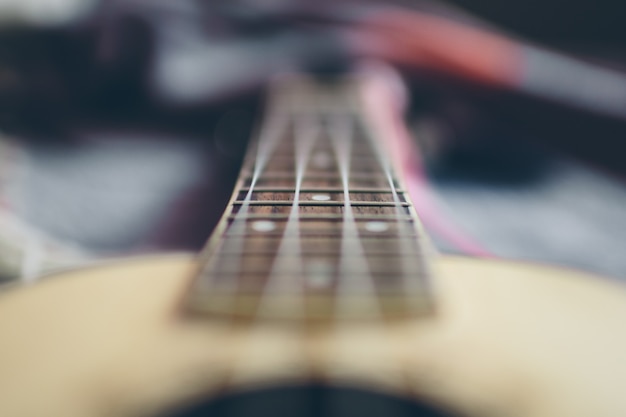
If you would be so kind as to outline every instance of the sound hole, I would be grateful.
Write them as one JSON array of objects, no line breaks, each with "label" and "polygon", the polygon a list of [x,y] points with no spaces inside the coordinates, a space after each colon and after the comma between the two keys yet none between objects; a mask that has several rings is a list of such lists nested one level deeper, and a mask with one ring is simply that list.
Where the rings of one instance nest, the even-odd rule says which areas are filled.
[{"label": "sound hole", "polygon": [[263,417],[267,416],[294,417],[342,417],[347,416],[370,417],[452,417],[454,415],[426,404],[394,396],[356,389],[319,386],[303,386],[299,387],[277,388],[262,389],[243,393],[231,394],[189,407],[166,417]]}]

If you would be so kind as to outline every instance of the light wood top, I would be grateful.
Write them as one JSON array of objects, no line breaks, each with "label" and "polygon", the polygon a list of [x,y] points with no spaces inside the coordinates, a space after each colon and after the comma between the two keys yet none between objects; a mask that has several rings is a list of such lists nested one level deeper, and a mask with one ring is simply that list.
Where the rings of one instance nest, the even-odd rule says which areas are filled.
[{"label": "light wood top", "polygon": [[437,278],[435,282],[439,310],[434,318],[387,325],[373,323],[305,330],[298,326],[259,324],[253,327],[237,326],[217,320],[183,318],[176,309],[196,265],[188,255],[134,260],[65,274],[26,288],[9,290],[0,295],[0,416],[30,416],[55,415],[67,417],[131,416],[148,415],[167,406],[231,386],[239,388],[314,378],[424,397],[451,405],[473,417],[486,415],[548,417],[626,416],[626,337],[623,331],[626,315],[626,294],[619,284],[572,271],[508,262],[485,262],[461,258],[442,258],[436,261]]}]

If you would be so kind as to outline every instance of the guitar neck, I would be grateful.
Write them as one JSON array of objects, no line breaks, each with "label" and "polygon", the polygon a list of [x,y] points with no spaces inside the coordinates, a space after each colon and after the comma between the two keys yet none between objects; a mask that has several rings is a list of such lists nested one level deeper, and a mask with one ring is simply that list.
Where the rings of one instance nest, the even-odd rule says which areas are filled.
[{"label": "guitar neck", "polygon": [[424,236],[409,197],[405,192],[386,148],[384,138],[378,138],[368,126],[366,114],[360,103],[358,82],[350,81],[323,84],[299,79],[276,85],[271,92],[258,136],[252,141],[229,206],[206,248],[201,269],[188,297],[189,304],[197,310],[243,317],[304,318],[309,319],[397,317],[428,312],[431,306],[427,283],[428,269],[423,247]]}]

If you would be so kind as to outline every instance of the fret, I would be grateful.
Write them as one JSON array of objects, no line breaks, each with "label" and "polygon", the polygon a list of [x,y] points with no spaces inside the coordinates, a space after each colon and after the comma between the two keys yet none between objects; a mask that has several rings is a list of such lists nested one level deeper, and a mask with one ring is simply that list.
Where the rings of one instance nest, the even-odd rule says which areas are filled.
[{"label": "fret", "polygon": [[[325,147],[316,147],[311,153],[309,162],[313,167],[328,166],[336,166],[336,163],[332,156],[334,153],[333,147],[329,145]],[[377,166],[376,157],[372,150],[362,151],[356,149],[351,152],[351,157],[356,160],[366,160],[370,161]],[[279,149],[274,154],[271,160],[286,160],[293,157],[293,149]]]},{"label": "fret", "polygon": [[[309,236],[305,239],[300,239],[302,244],[313,244],[318,243],[327,244],[336,244],[336,241],[347,240],[353,240],[358,241],[364,245],[388,245],[392,243],[405,244],[402,240],[406,238],[410,242],[415,240],[416,236],[365,236],[349,235],[344,237],[347,239],[338,239],[338,236],[332,236],[315,235]],[[284,240],[297,239],[299,238],[296,236],[282,235],[284,236],[273,235],[269,234],[252,234],[245,239],[236,239],[245,243],[266,243],[274,245]],[[225,240],[224,245],[234,244],[233,241]],[[237,245],[239,242],[235,242]]]},{"label": "fret", "polygon": [[[351,159],[351,170],[355,173],[367,173],[371,170],[381,171],[378,159],[374,156],[359,156],[361,157]],[[295,170],[297,162],[295,161],[293,156],[289,156],[285,156],[270,158],[269,163],[273,168],[283,170],[287,172],[292,172]],[[322,174],[329,169],[336,169],[336,162],[333,161],[322,165],[317,164],[314,162],[309,162],[308,168],[311,175]],[[255,165],[251,165],[249,169],[254,170]]]},{"label": "fret", "polygon": [[[248,192],[238,192],[236,202],[242,203],[247,199],[251,202],[255,201],[278,202],[283,201],[292,204],[295,196],[295,189],[292,193],[280,192],[260,192],[256,191]],[[396,203],[396,194],[401,203],[406,203],[406,199],[403,193],[394,193],[390,191],[386,193],[362,193],[350,192],[348,193],[351,203],[358,204],[364,202],[374,203],[378,202],[385,203]],[[337,202],[344,203],[344,192],[327,193],[319,192],[315,193],[299,191],[299,204],[331,202]]]},{"label": "fret", "polygon": [[[268,278],[269,271],[260,271],[253,269],[237,270],[235,264],[232,270],[226,270],[218,269],[210,272],[214,274],[219,274],[221,280],[230,280],[234,279],[256,289],[263,289],[266,283],[260,280],[263,278]],[[370,268],[367,275],[361,275],[354,271],[347,271],[348,273],[352,272],[352,279],[360,279],[373,278],[377,284],[392,287],[402,280],[407,271],[401,269],[393,269],[390,271],[388,265],[380,267],[384,270],[374,270]],[[280,273],[274,272],[272,276],[282,277],[289,279],[293,279],[295,274],[299,272],[300,268],[281,271]],[[341,275],[336,273],[328,278],[330,282],[336,281]],[[415,271],[408,271],[410,273],[421,273],[416,267]]]},{"label": "fret", "polygon": [[[236,252],[220,251],[220,258],[234,258],[241,259],[242,255],[246,259],[250,256],[271,256],[273,260],[277,250],[273,248],[259,248],[252,250],[247,250],[243,253],[239,251]],[[396,248],[383,248],[378,251],[368,251],[368,258],[372,257],[375,258],[379,257],[392,258],[415,257],[417,253],[413,250],[404,250]],[[337,252],[331,248],[321,248],[320,250],[307,252],[311,258],[322,258],[331,257],[337,255]],[[358,260],[360,258],[361,254],[344,253],[340,255],[345,258]]]},{"label": "fret", "polygon": [[[295,187],[296,177],[292,174],[286,175],[272,176],[265,173],[257,179],[256,186],[291,187]],[[381,177],[360,176],[362,177],[350,177],[349,184],[350,189],[359,188],[372,188],[385,187],[389,190],[389,184],[386,178]],[[303,188],[316,187],[330,187],[337,188],[342,186],[341,177],[326,176],[322,178],[318,177],[306,176],[301,184]],[[241,184],[246,187],[250,186],[252,181],[252,177],[244,177]],[[398,183],[395,183],[395,189],[401,188]]]},{"label": "fret", "polygon": [[[303,268],[322,260],[314,258],[304,258],[303,265],[297,264],[289,265],[279,271],[272,271],[274,264],[274,258],[269,257],[257,258],[248,257],[246,263],[242,264],[231,258],[221,259],[213,264],[208,264],[205,273],[218,274],[221,280],[229,279],[234,276],[242,278],[259,277],[268,277],[271,273],[276,274],[280,274],[293,277],[294,274],[298,274]],[[394,263],[389,262],[388,258],[383,257],[367,258],[368,269],[368,273],[375,277],[384,278],[384,280],[380,280],[379,284],[386,285],[390,285],[397,284],[392,281],[399,279],[408,272],[406,270],[398,258]],[[334,281],[341,277],[340,272],[340,258],[333,259],[323,259],[324,264],[330,273],[329,280]],[[414,262],[408,273],[419,273],[421,267],[418,262]],[[352,273],[356,275],[360,273],[356,268]]]},{"label": "fret", "polygon": [[[271,279],[293,280],[298,273],[297,268],[291,270],[273,271],[246,270],[238,271],[235,266],[230,270],[226,269],[210,270],[205,271],[206,274],[213,274],[220,277],[214,283],[214,289],[228,289],[231,282],[236,281],[238,285],[237,292],[232,294],[242,295],[248,293],[257,294],[266,287]],[[389,271],[388,266],[381,264],[380,269],[370,268],[366,276],[356,271],[345,271],[351,274],[351,278],[357,280],[371,279],[378,291],[386,291],[397,296],[406,272],[400,269]],[[334,295],[343,277],[336,266],[329,266],[330,272],[324,279],[324,284],[320,285],[313,279],[301,275],[300,288],[296,291],[303,292],[312,289],[319,291],[326,291]],[[353,288],[351,296],[359,295],[360,291],[368,295],[368,290],[364,288]],[[409,273],[419,274],[424,272],[417,267]],[[317,267],[308,266],[309,270]],[[292,293],[287,295],[296,295]]]},{"label": "fret", "polygon": [[[237,200],[231,204],[235,206],[240,206],[244,204],[247,204],[251,206],[291,206],[294,204],[293,200],[256,200],[245,202],[246,201]],[[353,207],[409,207],[410,204],[403,202],[397,203],[393,202],[363,201],[349,201],[348,204]],[[297,204],[301,207],[343,207],[346,203],[342,201],[304,201],[300,200]]]},{"label": "fret", "polygon": [[[260,251],[264,252],[270,251],[275,254],[281,244],[284,240],[276,237],[266,236],[250,236],[245,239],[237,238],[231,238],[223,242],[219,248],[220,256],[227,254],[235,255],[238,254],[247,254]],[[364,251],[369,255],[370,253],[407,252],[411,252],[413,258],[418,259],[421,252],[419,242],[414,238],[400,239],[388,237],[386,238],[371,238],[363,237],[359,239],[355,238],[349,240],[355,243],[360,243]],[[304,257],[310,257],[314,253],[321,253],[329,251],[336,253],[350,255],[357,255],[357,252],[341,250],[342,244],[345,240],[335,237],[311,236],[301,240],[301,251]],[[291,239],[290,244],[296,240]]]},{"label": "fret", "polygon": [[[370,235],[374,237],[382,237],[388,235],[395,236],[399,234],[407,235],[410,234],[417,235],[412,221],[385,221],[378,220],[374,221],[363,221],[355,222],[356,231],[363,236]],[[250,220],[239,219],[239,227],[227,230],[223,235],[240,235],[246,233],[261,233],[265,234],[282,233],[287,229],[288,219],[271,221],[250,219]],[[345,233],[342,221],[311,219],[306,221],[298,222],[298,232],[302,234],[322,233],[329,232],[338,233]]]},{"label": "fret", "polygon": [[[272,268],[274,260],[274,256],[268,256],[252,255],[248,254],[244,266],[234,257],[229,257],[221,258],[213,263],[206,266],[209,268],[216,268],[224,272],[243,272],[253,274],[267,274]],[[401,256],[393,255],[380,255],[368,257],[367,261],[370,265],[372,271],[377,274],[382,274],[387,272],[391,275],[396,275],[402,273]],[[343,257],[335,255],[322,260],[336,270]],[[304,265],[313,261],[321,261],[320,257],[306,256],[304,259]],[[291,265],[289,272],[297,272],[300,270],[299,265]],[[416,260],[413,265],[416,269],[419,264]],[[389,258],[395,261],[389,263]]]},{"label": "fret", "polygon": [[[381,173],[374,170],[366,171],[358,171],[351,170],[349,177],[349,189],[366,188],[364,189],[381,188],[391,192],[387,178]],[[321,171],[314,173],[307,169],[307,174],[302,179],[301,187],[304,189],[309,188],[330,188],[339,189],[343,192],[342,177],[331,171]],[[258,177],[257,181],[263,181],[257,186],[295,187],[297,177],[294,174],[276,167],[269,167]],[[242,185],[246,187],[250,186],[251,177],[244,177],[244,182]],[[394,190],[401,188],[399,182],[394,182]]]},{"label": "fret", "polygon": [[[252,190],[257,193],[284,193],[293,194],[296,190],[291,187],[269,187],[257,186],[252,189],[249,187],[239,187],[239,195],[244,194]],[[392,194],[392,190],[385,188],[350,188],[350,194]],[[303,188],[299,191],[304,194],[309,193],[329,193],[331,194],[342,193],[345,191],[341,188],[333,187],[318,187],[314,188],[308,187],[310,188]],[[405,192],[401,189],[396,189],[396,192],[400,194]]]},{"label": "fret", "polygon": [[[399,210],[402,215],[410,215],[410,207],[402,206],[398,207],[394,205],[388,206],[373,205],[375,206],[359,205],[350,207],[350,211],[355,215],[397,215]],[[292,209],[292,205],[255,205],[251,204],[248,206],[238,205],[234,205],[230,208],[233,214],[237,214],[243,206],[249,214],[282,214],[289,215]],[[328,215],[332,214],[343,215],[345,208],[343,203],[339,205],[328,205],[320,206],[298,205],[296,208],[298,217],[310,214],[321,214]]]},{"label": "fret", "polygon": [[[407,215],[403,216],[393,215],[369,214],[354,214],[354,220],[358,222],[369,221],[382,221],[391,222],[395,221],[400,222],[414,222],[415,219],[411,216]],[[251,213],[243,216],[239,216],[235,214],[228,215],[226,219],[230,221],[239,220],[258,220],[281,221],[285,221],[289,218],[288,214],[270,213]],[[343,214],[301,214],[298,218],[299,221],[310,221],[325,220],[341,222],[346,218]]]},{"label": "fret", "polygon": [[[315,144],[310,154],[312,156],[319,152],[325,152],[334,157],[334,149],[328,134],[328,122],[322,128],[322,133],[319,139]],[[288,140],[283,141],[280,147],[270,156],[282,156],[292,154],[295,148],[294,143],[294,135],[290,133],[297,133],[295,129],[284,135]],[[368,146],[361,146],[357,147],[354,147],[350,155],[356,157],[367,157],[375,155],[375,150]],[[366,131],[361,132],[355,132],[355,136],[358,136],[359,141],[366,136]],[[357,118],[351,118],[354,124],[355,130],[359,128],[359,124]],[[256,145],[253,145],[251,149],[256,153]],[[319,123],[320,118],[312,121]]]},{"label": "fret", "polygon": [[[410,254],[414,255],[414,252],[404,251],[398,252],[380,252],[372,254],[371,258],[373,262],[384,262],[390,259],[396,262],[405,256]],[[341,258],[346,257],[350,258],[358,256],[355,254],[340,254],[336,252],[330,252],[323,252],[307,254],[307,259],[319,259],[320,254],[324,254],[324,260],[327,260],[332,263],[336,263]],[[271,262],[274,258],[274,253],[259,251],[261,252],[252,252],[246,253],[246,260],[252,264],[259,262]],[[233,261],[237,259],[237,255],[230,253],[224,253],[224,258],[229,258],[229,261]]]},{"label": "fret", "polygon": [[[295,179],[295,176],[293,172],[285,171],[272,171],[266,169],[261,177],[266,181],[290,179]],[[320,181],[329,180],[341,182],[341,177],[336,173],[321,172],[313,175],[307,175],[306,179],[310,181]],[[377,175],[367,172],[363,172],[359,173],[350,173],[350,180],[371,180],[369,181],[382,180],[387,181],[387,178],[382,175]],[[245,179],[247,187],[254,175],[254,171],[250,170],[246,170],[241,173]]]},{"label": "fret", "polygon": [[[341,231],[317,230],[299,230],[296,235],[291,236],[283,231],[267,232],[245,232],[241,233],[235,232],[231,232],[224,235],[224,237],[235,238],[248,238],[256,236],[260,233],[263,233],[264,239],[279,239],[287,241],[292,240],[301,240],[316,237],[332,238],[350,240],[352,239],[361,241],[365,238],[364,234],[346,234]],[[380,239],[388,238],[394,240],[411,239],[415,239],[419,237],[419,235],[414,233],[410,233],[398,235],[397,233],[376,233],[374,238],[380,241]]]},{"label": "fret", "polygon": [[[423,233],[409,198],[403,190],[381,141],[373,136],[355,99],[356,83],[319,85],[295,82],[276,89],[271,96],[266,119],[256,140],[252,140],[230,203],[207,247],[198,277],[188,297],[188,302],[194,309],[210,313],[253,318],[258,317],[291,320],[299,315],[290,307],[301,301],[307,306],[305,319],[328,320],[365,317],[361,305],[378,306],[382,311],[369,311],[366,316],[402,317],[430,311]],[[286,301],[291,296],[295,302]]]},{"label": "fret", "polygon": [[[331,161],[335,166],[337,161],[334,151],[332,141],[323,136],[314,146],[307,155],[309,162],[315,165],[323,165]],[[295,151],[294,145],[288,145],[282,144],[270,157],[271,160],[276,161],[282,161],[290,163],[293,163],[292,159]],[[373,150],[362,148],[356,148],[351,152],[350,157],[355,160],[368,160],[374,163],[377,156]],[[285,143],[293,142],[293,138],[289,138]],[[253,165],[255,161],[250,161],[250,164]],[[324,145],[319,145],[321,141]],[[325,131],[323,135],[327,135]],[[319,155],[325,155],[320,157]]]}]

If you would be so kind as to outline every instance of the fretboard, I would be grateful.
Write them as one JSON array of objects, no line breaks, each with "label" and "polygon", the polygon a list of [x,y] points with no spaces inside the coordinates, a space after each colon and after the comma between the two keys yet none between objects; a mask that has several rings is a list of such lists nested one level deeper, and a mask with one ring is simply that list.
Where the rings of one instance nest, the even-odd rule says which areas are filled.
[{"label": "fretboard", "polygon": [[189,305],[196,310],[239,317],[327,319],[399,317],[424,313],[431,309],[427,281],[428,271],[421,226],[408,196],[402,187],[385,147],[384,139],[375,136],[358,101],[358,84],[348,82],[323,85],[301,80],[286,82],[274,87],[270,94],[263,123],[247,154],[231,202],[205,250],[200,271],[188,297]]}]

